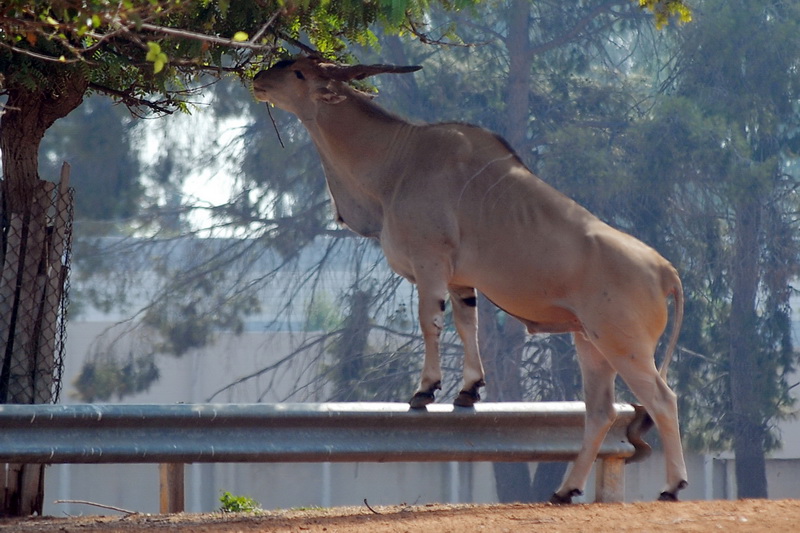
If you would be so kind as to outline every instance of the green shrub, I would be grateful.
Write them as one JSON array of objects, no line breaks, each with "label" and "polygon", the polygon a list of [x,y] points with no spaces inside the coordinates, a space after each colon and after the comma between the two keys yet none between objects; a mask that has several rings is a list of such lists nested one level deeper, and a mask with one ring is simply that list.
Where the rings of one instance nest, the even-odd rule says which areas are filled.
[{"label": "green shrub", "polygon": [[225,512],[254,512],[260,510],[260,504],[252,498],[245,496],[236,496],[227,491],[224,491],[219,499],[221,503],[220,511]]}]

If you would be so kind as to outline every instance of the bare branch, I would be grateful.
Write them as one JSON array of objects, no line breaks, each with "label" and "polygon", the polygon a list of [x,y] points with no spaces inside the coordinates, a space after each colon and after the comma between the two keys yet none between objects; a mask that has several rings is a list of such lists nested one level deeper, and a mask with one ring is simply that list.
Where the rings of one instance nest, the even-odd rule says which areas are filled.
[{"label": "bare branch", "polygon": [[615,12],[612,8],[618,5],[625,5],[626,2],[619,0],[612,0],[598,6],[582,17],[574,24],[572,28],[559,37],[535,46],[530,50],[531,55],[539,55],[563,45],[576,39],[597,17],[607,11],[611,12],[619,16],[619,13]]},{"label": "bare branch", "polygon": [[70,499],[68,500],[55,500],[54,503],[59,504],[79,504],[93,506],[101,508],[106,509],[117,511],[125,514],[129,516],[132,515],[139,514],[139,512],[126,509],[110,505],[102,504],[85,500],[74,500]]},{"label": "bare branch", "polygon": [[325,341],[339,333],[339,330],[335,332],[324,334],[302,343],[299,347],[273,364],[269,365],[247,375],[243,376],[219,389],[207,398],[205,402],[211,402],[220,394],[238,385],[246,382],[278,368],[294,358],[298,354],[303,352]]},{"label": "bare branch", "polygon": [[415,36],[424,44],[443,46],[469,48],[491,44],[491,41],[485,41],[477,43],[460,43],[444,41],[439,38],[432,38],[427,34],[420,31],[417,27],[414,21],[409,19],[405,29],[406,29]]},{"label": "bare branch", "polygon": [[264,34],[266,31],[273,23],[282,10],[283,9],[277,9],[273,14],[263,26],[251,38],[248,42],[255,44],[255,42],[259,40]]},{"label": "bare branch", "polygon": [[245,48],[253,50],[267,52],[275,50],[275,45],[262,45],[253,43],[250,41],[237,41],[231,38],[223,38],[185,30],[166,27],[148,23],[142,23],[139,27],[146,30],[173,36],[228,46],[239,48]]},{"label": "bare branch", "polygon": [[49,56],[11,45],[10,45],[0,40],[0,46],[21,54],[45,61],[64,64],[76,63],[83,60],[80,58],[76,58],[68,59],[60,57]]},{"label": "bare branch", "polygon": [[123,103],[129,107],[143,107],[151,109],[159,113],[168,114],[172,114],[174,110],[164,106],[165,101],[155,102],[136,97],[127,92],[114,89],[90,82],[89,86],[92,90],[120,99]]},{"label": "bare branch", "polygon": [[287,34],[283,32],[278,32],[278,36],[283,40],[299,48],[308,54],[313,57],[321,57],[320,53],[316,50],[298,40],[293,38]]}]

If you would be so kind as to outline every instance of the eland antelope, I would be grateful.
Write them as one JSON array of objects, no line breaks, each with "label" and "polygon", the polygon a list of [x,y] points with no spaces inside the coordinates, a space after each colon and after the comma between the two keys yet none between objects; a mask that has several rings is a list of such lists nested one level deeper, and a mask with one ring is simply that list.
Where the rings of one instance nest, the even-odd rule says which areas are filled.
[{"label": "eland antelope", "polygon": [[[683,311],[682,284],[674,267],[654,250],[633,237],[607,225],[591,213],[535,176],[501,138],[477,126],[459,123],[415,124],[389,113],[347,82],[382,73],[408,73],[422,68],[385,65],[342,65],[303,55],[295,60],[283,60],[256,75],[253,82],[254,97],[295,114],[307,129],[319,152],[338,221],[358,234],[378,240],[392,269],[418,286],[420,322],[426,348],[420,386],[410,402],[412,408],[425,408],[441,385],[439,338],[444,325],[445,300],[450,297],[455,324],[464,346],[463,388],[454,404],[468,407],[478,400],[485,379],[477,341],[476,289],[504,310],[524,323],[530,333],[572,333],[582,373],[586,410],[583,448],[551,501],[566,504],[582,492],[606,432],[614,420],[614,379],[619,374],[648,412],[662,436],[668,477],[659,499],[674,501],[687,480],[679,430],[676,396],[665,381],[668,364],[677,342]],[[668,321],[668,297],[674,298],[675,319],[663,365],[657,370],[653,353]]]}]

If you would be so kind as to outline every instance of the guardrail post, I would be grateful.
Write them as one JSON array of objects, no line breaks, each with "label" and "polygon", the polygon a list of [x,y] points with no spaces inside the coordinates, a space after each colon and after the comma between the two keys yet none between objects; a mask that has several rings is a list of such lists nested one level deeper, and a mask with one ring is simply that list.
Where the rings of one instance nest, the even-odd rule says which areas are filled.
[{"label": "guardrail post", "polygon": [[625,477],[624,473],[625,459],[616,457],[610,457],[596,461],[595,482],[595,501],[605,503],[620,502],[624,502],[625,494]]},{"label": "guardrail post", "polygon": [[184,503],[185,498],[184,483],[184,475],[185,465],[182,463],[161,463],[159,466],[160,490],[160,512],[164,514],[184,512],[185,508]]}]

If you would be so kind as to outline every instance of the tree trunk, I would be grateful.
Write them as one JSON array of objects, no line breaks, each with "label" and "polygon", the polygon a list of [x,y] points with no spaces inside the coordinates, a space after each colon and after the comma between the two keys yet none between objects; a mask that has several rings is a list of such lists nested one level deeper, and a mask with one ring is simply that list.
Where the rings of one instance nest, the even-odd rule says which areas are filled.
[{"label": "tree trunk", "polygon": [[64,117],[79,105],[88,86],[88,81],[76,72],[53,76],[53,86],[59,88],[38,92],[22,87],[7,87],[8,99],[5,106],[4,113],[0,119],[0,148],[2,155],[4,179],[2,184],[5,213],[15,213],[23,215],[29,212],[38,179],[38,155],[40,143],[47,129],[57,120]]},{"label": "tree trunk", "polygon": [[[548,395],[544,396],[544,401],[574,401],[580,398],[582,387],[582,380],[574,346],[570,335],[550,336],[550,368],[552,387]],[[554,492],[561,484],[568,468],[570,462],[552,462],[548,463],[540,463],[537,467],[532,485],[532,501],[541,502],[549,501]]]},{"label": "tree trunk", "polygon": [[[478,302],[479,316],[479,340],[486,376],[486,398],[491,401],[519,401],[523,399],[520,371],[521,361],[525,338],[524,326],[517,320],[507,315],[503,324],[498,321],[497,308],[481,294]],[[494,463],[493,467],[498,498],[500,502],[531,502],[531,479],[527,463]]]},{"label": "tree trunk", "polygon": [[527,0],[513,0],[510,5],[508,13],[508,34],[505,42],[509,57],[509,70],[507,88],[506,127],[504,133],[509,143],[518,151],[525,162],[528,158],[528,122],[530,111],[530,82],[532,63],[531,46],[529,32],[530,15],[531,3]]},{"label": "tree trunk", "polygon": [[[3,234],[0,252],[0,264],[3,270],[0,279],[0,403],[38,403],[51,401],[54,378],[54,346],[49,337],[57,331],[58,310],[53,305],[63,295],[63,279],[60,268],[54,272],[50,267],[56,263],[61,264],[61,243],[57,243],[47,216],[53,216],[50,207],[54,184],[40,181],[38,174],[38,150],[45,132],[57,119],[65,116],[81,103],[88,81],[76,73],[53,76],[53,89],[39,93],[20,87],[7,87],[8,99],[0,123],[0,148],[2,152],[3,180],[0,184],[0,219]],[[3,492],[0,496],[0,515],[19,516],[42,513],[44,465],[5,465]],[[52,293],[46,279],[52,275],[58,287]]]},{"label": "tree trunk", "polygon": [[758,239],[761,222],[761,209],[758,195],[750,195],[737,202],[734,253],[732,268],[732,297],[729,323],[730,329],[730,367],[735,463],[737,486],[737,497],[742,498],[768,498],[764,445],[766,428],[760,410],[759,392],[754,384],[759,371],[757,363],[757,341],[756,300],[759,276],[759,244]]},{"label": "tree trunk", "polygon": [[[479,325],[481,332],[481,347],[487,378],[486,396],[492,401],[522,401],[523,397],[520,370],[525,334],[524,325],[508,316],[502,326],[498,323],[493,304],[481,296],[479,307],[480,316]],[[508,31],[505,42],[509,57],[509,71],[507,83],[507,102],[504,135],[512,147],[521,153],[524,161],[527,155],[527,141],[531,63],[529,29],[530,2],[523,0],[512,0],[507,13]],[[502,502],[533,502],[531,478],[527,463],[495,463],[493,467],[498,498]]]},{"label": "tree trunk", "polygon": [[525,328],[518,320],[506,315],[502,324],[498,321],[497,307],[481,294],[479,300],[479,339],[480,347],[487,377],[486,394],[489,401],[523,401],[523,396],[520,372],[523,348],[525,341]]}]

